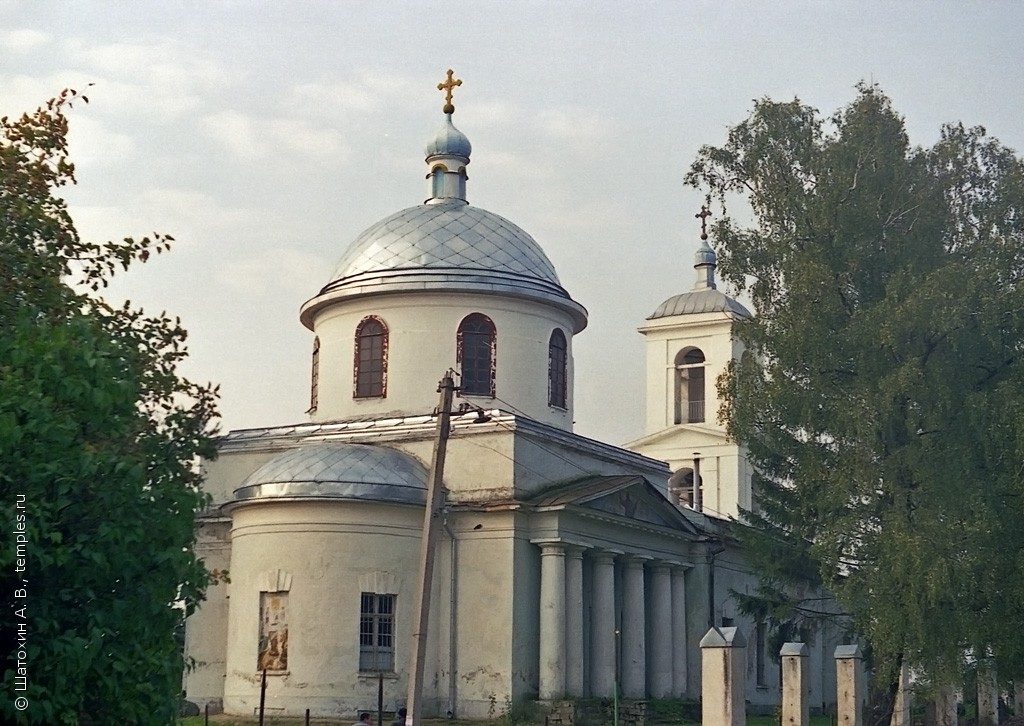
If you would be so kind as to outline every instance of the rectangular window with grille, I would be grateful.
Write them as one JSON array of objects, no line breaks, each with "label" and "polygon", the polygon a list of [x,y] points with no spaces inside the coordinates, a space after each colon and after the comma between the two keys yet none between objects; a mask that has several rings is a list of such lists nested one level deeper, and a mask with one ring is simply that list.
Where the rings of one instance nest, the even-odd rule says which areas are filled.
[{"label": "rectangular window with grille", "polygon": [[360,625],[360,645],[359,670],[365,672],[394,672],[395,606],[396,594],[365,593],[361,593]]}]

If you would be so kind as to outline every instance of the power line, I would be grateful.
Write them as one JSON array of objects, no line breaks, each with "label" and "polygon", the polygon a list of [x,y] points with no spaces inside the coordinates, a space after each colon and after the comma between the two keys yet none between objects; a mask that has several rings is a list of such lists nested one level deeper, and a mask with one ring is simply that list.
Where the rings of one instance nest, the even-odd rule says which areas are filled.
[{"label": "power line", "polygon": [[[585,469],[575,462],[562,456],[557,452],[553,451],[536,440],[534,444],[543,450],[573,466],[583,473],[588,474],[595,473]],[[738,521],[730,515],[708,506],[702,506],[701,510],[690,510],[701,513],[706,511],[717,515],[724,520],[737,523],[744,526],[750,526]],[[764,574],[748,569],[740,569],[717,563],[717,567],[761,579]],[[792,547],[793,543],[773,533],[762,530],[755,530],[788,547]],[[515,414],[530,418],[527,414],[505,400],[495,396],[495,400],[509,408]],[[711,531],[698,524],[694,524],[704,536],[715,539],[720,539],[721,535],[717,532]],[[495,422],[510,432],[515,430],[507,426],[503,422]],[[525,467],[538,476],[544,477],[539,472]],[[673,506],[681,506],[672,501]]]},{"label": "power line", "polygon": [[[492,447],[478,442],[474,442],[467,438],[473,445],[489,450],[521,466],[542,479],[547,478],[544,474]],[[554,451],[538,441],[533,441],[534,445],[575,468],[585,474],[591,475],[595,472],[585,469],[576,462],[563,456],[558,452]],[[841,617],[853,617],[845,613],[834,613],[806,608],[794,604],[793,609],[808,615],[834,618]],[[720,569],[756,578],[760,580],[763,574],[756,571],[740,567],[734,567],[718,562],[715,566]],[[533,420],[527,414],[508,402],[494,395],[495,400],[507,407],[512,413]],[[728,521],[737,521],[731,516],[710,507],[702,507],[701,512],[709,511]],[[696,525],[698,530],[707,537],[718,539],[720,535]],[[501,421],[494,420],[495,424],[505,430],[515,434],[515,429]],[[788,546],[793,546],[790,542],[766,532],[765,534]],[[834,598],[813,598],[813,600],[834,600]],[[673,506],[680,506],[673,502]]]}]

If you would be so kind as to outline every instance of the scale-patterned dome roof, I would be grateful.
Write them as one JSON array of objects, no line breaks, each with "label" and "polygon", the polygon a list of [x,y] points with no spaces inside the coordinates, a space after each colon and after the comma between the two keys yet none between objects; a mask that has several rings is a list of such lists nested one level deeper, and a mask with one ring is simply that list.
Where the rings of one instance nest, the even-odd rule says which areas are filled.
[{"label": "scale-patterned dome roof", "polygon": [[427,471],[424,466],[411,456],[387,447],[337,442],[323,442],[293,449],[272,459],[250,475],[234,493],[235,501],[266,499],[327,498],[425,504]]},{"label": "scale-patterned dome roof", "polygon": [[303,309],[302,320],[310,327],[314,310],[339,299],[379,293],[436,291],[493,293],[522,297],[555,304],[569,311],[576,322],[576,333],[586,325],[586,312],[561,285],[553,265],[533,238],[517,225],[499,215],[470,205],[458,199],[407,208],[380,221],[361,234],[343,255],[331,280]]},{"label": "scale-patterned dome roof", "polygon": [[404,209],[382,220],[363,232],[349,248],[338,264],[331,283],[362,274],[415,268],[442,269],[474,269],[520,276],[560,285],[554,267],[532,237],[518,226],[498,215],[458,201],[436,204],[426,204]]}]

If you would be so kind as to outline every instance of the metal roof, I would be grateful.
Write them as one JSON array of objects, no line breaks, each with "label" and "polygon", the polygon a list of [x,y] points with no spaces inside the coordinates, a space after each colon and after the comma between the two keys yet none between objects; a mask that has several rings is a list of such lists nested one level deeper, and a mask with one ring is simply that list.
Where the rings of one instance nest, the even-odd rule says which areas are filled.
[{"label": "metal roof", "polygon": [[565,482],[559,482],[546,488],[526,501],[530,504],[539,507],[563,506],[570,504],[580,504],[606,495],[635,484],[643,484],[647,481],[641,475],[593,475]]},{"label": "metal roof", "polygon": [[423,465],[411,456],[388,447],[339,442],[322,442],[293,449],[272,459],[250,475],[234,493],[235,502],[266,499],[325,498],[425,504],[427,471]]},{"label": "metal roof", "polygon": [[496,214],[467,204],[459,199],[438,204],[420,205],[402,210],[380,221],[362,233],[349,248],[339,263],[331,283],[356,275],[407,268],[474,269],[505,272],[539,279],[559,286],[559,279],[553,266],[534,239],[517,225]]},{"label": "metal roof", "polygon": [[660,305],[654,313],[646,319],[651,320],[678,315],[717,312],[726,312],[747,318],[752,317],[748,309],[736,300],[715,289],[703,289],[680,294],[669,298]]},{"label": "metal roof", "polygon": [[426,145],[425,154],[428,159],[437,156],[455,156],[462,157],[468,160],[471,154],[472,147],[467,137],[453,125],[451,114],[446,114],[446,121],[435,137]]},{"label": "metal roof", "polygon": [[587,313],[561,285],[553,265],[533,238],[517,225],[498,215],[454,199],[440,203],[418,205],[393,214],[365,230],[346,251],[330,281],[317,296],[303,307],[302,320],[310,328],[314,311],[338,299],[371,294],[408,291],[476,292],[509,295],[555,304],[571,314],[575,322],[575,333],[586,326]]}]

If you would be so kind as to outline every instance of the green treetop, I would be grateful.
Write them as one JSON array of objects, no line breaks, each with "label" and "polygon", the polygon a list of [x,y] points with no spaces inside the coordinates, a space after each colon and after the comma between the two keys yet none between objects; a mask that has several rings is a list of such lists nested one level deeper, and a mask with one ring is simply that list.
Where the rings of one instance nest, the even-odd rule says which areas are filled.
[{"label": "green treetop", "polygon": [[[0,482],[6,511],[24,515],[24,548],[3,548],[0,563],[6,593],[21,589],[25,597],[3,613],[5,632],[14,633],[24,624],[28,691],[15,691],[17,661],[5,661],[2,720],[8,723],[174,723],[183,671],[180,631],[183,619],[198,604],[211,577],[193,551],[195,514],[205,506],[197,460],[215,455],[212,438],[216,390],[181,379],[175,370],[186,354],[184,329],[164,315],[149,317],[129,305],[113,309],[95,295],[115,272],[168,247],[170,236],[99,243],[81,240],[57,189],[74,181],[74,169],[67,156],[67,110],[78,94],[68,90],[34,113],[0,121]],[[29,707],[17,711],[13,696],[25,696]]]},{"label": "green treetop", "polygon": [[967,657],[994,656],[1001,675],[1024,677],[1024,439],[1024,162],[981,129],[948,124],[931,148],[911,147],[902,118],[876,87],[860,86],[857,99],[827,120],[800,102],[758,101],[750,117],[730,130],[724,146],[702,148],[687,181],[710,192],[731,209],[713,228],[723,277],[752,300],[756,317],[735,327],[748,352],[719,382],[730,434],[745,445],[758,472],[747,540],[754,562],[767,575],[760,606],[781,622],[801,619],[793,585],[822,583],[839,597],[882,668],[890,671],[905,658],[937,681],[953,682]]}]

